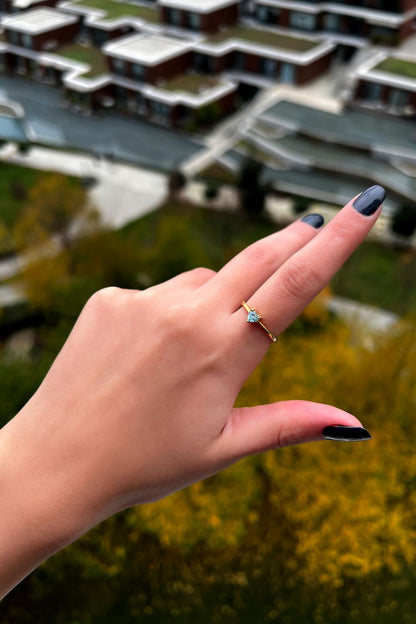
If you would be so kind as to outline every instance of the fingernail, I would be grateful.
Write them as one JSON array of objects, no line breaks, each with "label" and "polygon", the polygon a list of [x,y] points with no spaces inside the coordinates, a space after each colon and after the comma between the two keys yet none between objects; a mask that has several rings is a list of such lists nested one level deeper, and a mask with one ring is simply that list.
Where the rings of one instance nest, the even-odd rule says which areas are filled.
[{"label": "fingernail", "polygon": [[371,434],[365,429],[360,427],[355,427],[336,425],[338,426],[330,426],[326,427],[323,431],[323,437],[327,440],[343,441],[347,442],[368,440],[372,438]]},{"label": "fingernail", "polygon": [[384,188],[378,185],[375,185],[370,187],[361,193],[356,199],[353,204],[353,206],[357,211],[366,216],[370,216],[377,210],[384,200],[386,196],[386,193]]},{"label": "fingernail", "polygon": [[301,221],[302,221],[308,224],[317,229],[319,229],[324,223],[324,218],[319,214],[315,213],[311,213],[302,218]]}]

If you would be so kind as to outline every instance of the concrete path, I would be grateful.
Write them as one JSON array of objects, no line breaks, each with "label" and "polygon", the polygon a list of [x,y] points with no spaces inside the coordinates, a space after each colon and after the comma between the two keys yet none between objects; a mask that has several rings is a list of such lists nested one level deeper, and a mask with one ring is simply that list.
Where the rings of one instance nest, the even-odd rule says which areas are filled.
[{"label": "concrete path", "polygon": [[167,193],[167,178],[165,174],[111,162],[81,153],[71,153],[45,148],[31,148],[27,155],[13,154],[6,157],[7,162],[46,171],[54,171],[78,177],[92,177],[97,180],[97,184],[90,192],[90,199],[98,210],[105,224],[115,228],[119,228],[131,221],[157,208],[163,201]]},{"label": "concrete path", "polygon": [[326,307],[337,316],[344,320],[347,325],[354,327],[360,326],[361,328],[370,330],[377,333],[382,333],[387,331],[398,322],[399,317],[393,313],[376,307],[361,303],[341,297],[333,296],[328,298]]}]

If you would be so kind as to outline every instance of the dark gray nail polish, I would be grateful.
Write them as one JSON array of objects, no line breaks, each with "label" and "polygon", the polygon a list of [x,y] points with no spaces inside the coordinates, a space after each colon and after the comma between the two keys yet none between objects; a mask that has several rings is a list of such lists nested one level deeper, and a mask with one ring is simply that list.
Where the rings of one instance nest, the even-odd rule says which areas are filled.
[{"label": "dark gray nail polish", "polygon": [[356,199],[353,204],[353,206],[357,211],[366,216],[370,216],[377,210],[384,200],[386,196],[386,193],[384,188],[378,185],[375,185],[370,187],[361,193]]},{"label": "dark gray nail polish", "polygon": [[302,218],[301,221],[302,221],[308,224],[317,229],[319,229],[324,223],[324,218],[319,214],[315,213],[311,213]]},{"label": "dark gray nail polish", "polygon": [[330,426],[326,427],[323,431],[323,437],[327,440],[343,441],[347,442],[356,441],[360,441],[372,439],[371,435],[366,429],[359,427],[355,427],[336,425],[338,426]]}]

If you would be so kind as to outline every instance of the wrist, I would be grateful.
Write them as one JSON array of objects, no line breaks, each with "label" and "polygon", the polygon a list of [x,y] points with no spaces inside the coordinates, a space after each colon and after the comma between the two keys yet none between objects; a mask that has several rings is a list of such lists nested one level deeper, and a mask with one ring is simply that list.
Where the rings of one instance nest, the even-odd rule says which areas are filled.
[{"label": "wrist", "polygon": [[93,516],[83,500],[78,496],[79,490],[75,477],[75,470],[69,470],[69,462],[65,467],[65,461],[59,466],[59,454],[54,455],[48,452],[52,445],[43,446],[45,433],[42,429],[41,422],[30,403],[0,431],[0,494],[2,502],[2,512],[0,516],[0,599],[46,559],[79,537],[95,524]]}]

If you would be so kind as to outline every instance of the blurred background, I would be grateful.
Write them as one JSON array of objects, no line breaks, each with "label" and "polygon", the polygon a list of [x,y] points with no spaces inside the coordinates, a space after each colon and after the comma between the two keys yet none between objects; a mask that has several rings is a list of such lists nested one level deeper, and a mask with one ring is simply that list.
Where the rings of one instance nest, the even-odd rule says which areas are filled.
[{"label": "blurred background", "polygon": [[157,503],[136,507],[112,517],[40,566],[2,602],[1,624],[129,624],[133,622],[331,624],[389,624],[416,621],[416,425],[414,415],[416,403],[416,0],[155,0],[0,0],[0,427],[7,423],[34,393],[66,339],[85,302],[93,292],[108,285],[143,289],[199,265],[218,269],[243,247],[311,212],[320,212],[328,222],[343,204],[372,184],[382,184],[388,191],[382,214],[370,236],[274,347],[242,389],[239,406],[297,398],[330,403],[355,414],[373,434],[373,441],[363,444],[316,443],[255,456]]}]

